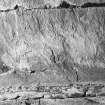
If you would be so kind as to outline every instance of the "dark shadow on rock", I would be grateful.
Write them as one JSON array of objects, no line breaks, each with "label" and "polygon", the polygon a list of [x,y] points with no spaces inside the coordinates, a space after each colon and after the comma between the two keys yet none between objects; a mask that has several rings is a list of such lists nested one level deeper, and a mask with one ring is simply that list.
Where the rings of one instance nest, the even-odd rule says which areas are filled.
[{"label": "dark shadow on rock", "polygon": [[86,2],[88,3],[84,3],[81,7],[81,8],[85,8],[96,7],[105,7],[105,3],[96,3]]},{"label": "dark shadow on rock", "polygon": [[9,71],[10,69],[10,67],[6,65],[1,61],[0,62],[0,74],[3,73],[5,73]]},{"label": "dark shadow on rock", "polygon": [[66,8],[64,9],[71,8],[76,8],[77,6],[76,5],[72,5],[70,4],[65,1],[61,2],[61,4],[56,8]]},{"label": "dark shadow on rock", "polygon": [[14,10],[18,9],[19,7],[17,4],[14,8]]}]

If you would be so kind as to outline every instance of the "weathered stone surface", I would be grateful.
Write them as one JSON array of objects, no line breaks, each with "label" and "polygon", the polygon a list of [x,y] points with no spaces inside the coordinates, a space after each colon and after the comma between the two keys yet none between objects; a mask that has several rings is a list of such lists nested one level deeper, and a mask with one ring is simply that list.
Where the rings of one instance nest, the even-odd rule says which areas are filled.
[{"label": "weathered stone surface", "polygon": [[[44,104],[42,105],[67,105],[65,104],[72,105],[104,105],[105,103],[104,99],[105,93],[105,87],[104,83],[105,79],[105,47],[104,43],[105,39],[104,35],[105,21],[104,17],[105,11],[104,4],[104,0],[70,0],[64,0],[66,1],[58,0],[15,0],[1,0],[0,3],[0,95],[1,99],[9,104],[8,100],[14,105],[22,104],[25,105],[29,105],[33,104],[38,105]],[[94,3],[98,3],[101,7],[95,7],[91,8],[91,6],[83,7],[84,3],[88,3],[89,2]],[[72,83],[73,86],[66,88],[65,86]],[[42,97],[37,97],[36,95],[41,93]],[[99,84],[99,81],[103,83]],[[39,102],[35,102],[36,99]],[[78,84],[75,85],[76,81]]]},{"label": "weathered stone surface", "polygon": [[37,72],[49,71],[53,72],[54,69],[58,72],[62,72],[61,74],[65,76],[65,74],[69,81],[76,81],[77,79],[77,74],[78,76],[78,80],[83,81],[89,81],[94,80],[92,81],[104,80],[104,65],[105,67],[104,60],[104,30],[104,26],[101,21],[104,21],[103,16],[104,9],[101,8],[97,9],[96,8],[85,10],[87,9],[62,9],[36,10],[38,9],[32,10],[25,10],[21,6],[18,10],[9,12],[10,13],[1,13],[1,38],[3,46],[4,52],[1,53],[1,58],[4,63],[14,69],[18,69],[21,71],[28,70],[26,71],[38,73]]}]

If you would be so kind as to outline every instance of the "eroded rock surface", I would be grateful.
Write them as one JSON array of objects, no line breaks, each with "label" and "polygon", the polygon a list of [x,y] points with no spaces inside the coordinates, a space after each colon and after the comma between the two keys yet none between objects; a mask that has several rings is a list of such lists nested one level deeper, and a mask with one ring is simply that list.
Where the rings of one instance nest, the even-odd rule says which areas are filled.
[{"label": "eroded rock surface", "polygon": [[[0,3],[0,95],[1,101],[4,101],[8,103],[8,101],[12,102],[17,105],[18,103],[26,105],[32,105],[31,101],[34,101],[33,104],[38,105],[44,104],[47,105],[51,104],[64,105],[66,104],[65,100],[70,102],[70,105],[77,103],[79,103],[75,105],[89,105],[92,103],[95,105],[104,105],[105,103],[104,99],[105,93],[104,94],[105,68],[105,47],[104,43],[105,39],[104,34],[104,21],[105,23],[104,14],[105,14],[104,1],[100,0],[83,0],[85,1],[68,0],[62,1],[64,0],[15,0],[17,1],[9,0],[1,0]],[[68,85],[73,84],[72,87]],[[53,100],[58,99],[57,102]],[[74,83],[79,83],[79,87],[77,84]],[[100,85],[99,82],[103,82]],[[76,99],[79,102],[75,102]],[[83,100],[78,100],[78,98]],[[59,101],[62,99],[64,101]],[[36,101],[33,100],[40,100]],[[48,102],[45,101],[48,100]]]}]

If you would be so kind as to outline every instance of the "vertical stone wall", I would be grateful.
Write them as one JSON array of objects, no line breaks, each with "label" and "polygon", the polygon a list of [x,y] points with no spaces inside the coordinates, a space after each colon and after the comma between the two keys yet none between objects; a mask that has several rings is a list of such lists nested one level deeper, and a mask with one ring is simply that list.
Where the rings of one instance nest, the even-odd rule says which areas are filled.
[{"label": "vertical stone wall", "polygon": [[105,39],[104,34],[105,34],[104,30],[104,26],[105,18],[104,20],[105,8],[105,4],[103,0],[83,0],[78,1],[74,0],[64,0],[66,1],[58,0],[15,0],[17,1],[11,0],[1,0],[0,3],[0,88],[4,88],[10,86],[20,85],[24,86],[25,85],[36,84],[40,83],[41,85],[44,84],[48,85],[49,84],[55,85],[59,84],[63,85],[76,82],[90,82],[100,81],[104,82],[105,78],[105,48],[104,44]]}]

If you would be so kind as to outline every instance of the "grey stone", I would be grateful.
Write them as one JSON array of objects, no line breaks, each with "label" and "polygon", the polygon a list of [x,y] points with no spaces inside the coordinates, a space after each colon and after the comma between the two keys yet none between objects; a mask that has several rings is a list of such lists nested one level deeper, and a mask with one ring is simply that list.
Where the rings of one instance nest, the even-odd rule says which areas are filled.
[{"label": "grey stone", "polygon": [[[0,95],[3,96],[4,94],[8,96],[1,101],[4,100],[3,104],[18,105],[18,104],[27,105],[35,104],[36,105],[82,105],[104,105],[105,88],[104,84],[105,78],[105,46],[104,27],[105,21],[104,17],[105,11],[104,4],[104,0],[64,0],[66,1],[58,0],[1,0],[0,3]],[[25,96],[26,91],[37,91],[38,93],[42,93],[42,97],[33,97]],[[26,97],[19,101],[19,97],[13,95],[18,92],[22,92],[22,95]],[[73,83],[75,89],[73,90],[69,86],[69,92],[65,86]],[[87,7],[83,8],[84,3],[89,3],[93,3],[88,5]],[[13,97],[9,97],[8,94],[13,96]],[[75,85],[76,81],[79,85]],[[43,88],[38,88],[43,85]],[[61,89],[64,88],[65,92]],[[102,82],[100,86],[99,82]],[[98,6],[95,4],[94,3],[98,4]],[[57,88],[52,87],[56,86]]]}]

